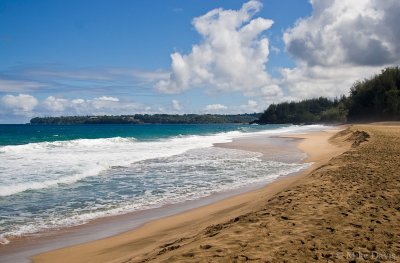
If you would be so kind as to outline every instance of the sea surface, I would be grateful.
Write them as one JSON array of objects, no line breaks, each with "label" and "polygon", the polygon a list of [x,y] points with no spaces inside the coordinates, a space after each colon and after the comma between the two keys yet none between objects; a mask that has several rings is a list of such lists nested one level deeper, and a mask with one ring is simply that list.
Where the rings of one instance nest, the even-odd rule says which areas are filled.
[{"label": "sea surface", "polygon": [[97,218],[129,213],[202,198],[218,193],[232,190],[257,183],[268,183],[280,176],[299,171],[310,165],[301,162],[305,155],[292,156],[291,161],[261,158],[263,154],[239,150],[213,147],[213,143],[223,143],[238,138],[264,134],[269,136],[313,130],[320,130],[324,126],[252,125],[219,124],[205,125],[151,125],[0,125],[0,244],[8,244],[12,238],[83,224]]}]

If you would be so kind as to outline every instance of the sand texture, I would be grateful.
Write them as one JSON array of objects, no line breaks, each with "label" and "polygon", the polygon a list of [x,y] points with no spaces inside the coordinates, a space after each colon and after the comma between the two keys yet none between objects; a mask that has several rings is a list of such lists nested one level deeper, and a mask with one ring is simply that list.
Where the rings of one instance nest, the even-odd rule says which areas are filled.
[{"label": "sand texture", "polygon": [[292,178],[286,178],[270,185],[261,190],[229,199],[210,206],[148,224],[138,230],[115,237],[39,255],[34,258],[36,262],[74,262],[243,262],[247,261],[260,262],[400,262],[400,125],[354,125],[334,135],[327,133],[291,136],[307,139],[299,142],[299,147],[310,154],[309,160],[316,163],[306,174]]}]

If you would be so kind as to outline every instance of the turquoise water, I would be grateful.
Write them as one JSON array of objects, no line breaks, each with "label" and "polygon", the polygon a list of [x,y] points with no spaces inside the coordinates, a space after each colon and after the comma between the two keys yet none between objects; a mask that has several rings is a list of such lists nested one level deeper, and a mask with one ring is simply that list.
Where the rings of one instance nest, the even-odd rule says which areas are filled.
[{"label": "turquoise water", "polygon": [[290,162],[276,159],[265,160],[260,153],[213,147],[214,143],[230,142],[234,139],[257,135],[272,136],[288,133],[322,129],[322,126],[296,126],[270,125],[262,126],[225,124],[221,125],[81,125],[59,126],[25,125],[0,125],[0,243],[7,244],[11,238],[56,229],[83,224],[97,218],[144,210],[206,197],[216,193],[228,191],[250,185],[271,182],[280,176],[299,171],[309,166],[299,161],[304,157],[301,153],[285,160],[295,160]]},{"label": "turquoise water", "polygon": [[0,145],[17,145],[30,143],[45,142],[62,141],[78,139],[96,139],[103,138],[124,137],[122,138],[132,137],[138,140],[151,140],[176,136],[213,134],[223,132],[236,131],[251,132],[282,127],[286,125],[275,125],[265,126],[251,125],[229,124],[187,124],[183,125],[175,124],[122,125],[4,125],[0,124]]}]

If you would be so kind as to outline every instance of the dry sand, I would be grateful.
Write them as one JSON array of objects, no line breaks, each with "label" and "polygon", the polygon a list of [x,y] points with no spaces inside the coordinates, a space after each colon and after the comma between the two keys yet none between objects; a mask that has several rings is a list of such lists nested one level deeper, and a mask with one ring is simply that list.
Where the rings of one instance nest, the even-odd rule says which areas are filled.
[{"label": "dry sand", "polygon": [[396,262],[400,260],[400,125],[384,126],[376,125],[357,125],[339,133],[328,140],[332,136],[332,132],[313,133],[294,137],[306,139],[299,141],[299,148],[309,154],[309,161],[315,162],[313,167],[301,175],[288,177],[274,182],[261,189],[174,216],[151,222],[138,229],[110,238],[49,252],[34,257],[34,262],[142,262],[146,261],[165,262],[239,262],[244,261],[267,262],[356,262],[376,256],[376,261]]}]

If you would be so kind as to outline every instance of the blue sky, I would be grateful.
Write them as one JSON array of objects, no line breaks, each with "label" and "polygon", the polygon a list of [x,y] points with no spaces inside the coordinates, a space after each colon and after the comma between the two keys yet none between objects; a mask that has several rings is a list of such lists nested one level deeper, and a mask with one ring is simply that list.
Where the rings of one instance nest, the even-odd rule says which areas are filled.
[{"label": "blue sky", "polygon": [[[396,17],[397,1],[380,4],[367,0],[356,6],[338,1],[275,0],[253,1],[176,1],[160,0],[156,1],[104,0],[93,1],[59,0],[0,0],[0,123],[24,122],[33,116],[49,116],[87,114],[182,113],[236,113],[262,111],[272,102],[324,95],[331,97],[346,93],[352,82],[375,72],[384,66],[397,64],[398,46],[395,33],[378,37],[381,43],[376,43],[371,50],[371,36],[380,29],[371,27],[368,23],[380,23],[395,30],[395,22],[386,18]],[[344,32],[353,26],[360,35],[357,39],[362,43],[354,47],[342,40],[337,44],[334,39],[352,38]],[[372,54],[370,61],[360,60],[350,49],[372,52],[379,51],[383,58],[378,63]],[[372,10],[382,11],[382,16],[374,14]],[[334,30],[326,31],[327,25],[333,25]],[[359,25],[360,16],[365,25]]]}]

